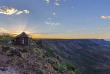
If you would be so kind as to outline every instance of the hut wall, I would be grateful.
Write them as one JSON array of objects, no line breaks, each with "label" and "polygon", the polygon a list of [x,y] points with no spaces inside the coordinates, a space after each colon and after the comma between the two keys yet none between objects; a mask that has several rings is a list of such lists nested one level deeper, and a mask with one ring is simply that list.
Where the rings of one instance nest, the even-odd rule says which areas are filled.
[{"label": "hut wall", "polygon": [[21,43],[21,39],[20,38],[16,38],[15,40],[15,44],[18,45],[22,44]]},{"label": "hut wall", "polygon": [[24,45],[28,45],[28,38],[24,38]]},{"label": "hut wall", "polygon": [[[16,38],[14,43],[15,45],[26,45],[24,46],[28,45],[28,38],[26,37],[24,38],[20,38]],[[23,39],[24,39],[24,44],[23,43]]]}]

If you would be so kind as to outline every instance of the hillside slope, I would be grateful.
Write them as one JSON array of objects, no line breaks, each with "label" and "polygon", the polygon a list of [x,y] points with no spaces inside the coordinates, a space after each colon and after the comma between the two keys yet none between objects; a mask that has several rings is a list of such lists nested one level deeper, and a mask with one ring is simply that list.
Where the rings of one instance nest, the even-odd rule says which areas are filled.
[{"label": "hillside slope", "polygon": [[75,71],[75,67],[71,64],[69,63],[65,63],[60,60],[54,53],[54,50],[48,47],[42,47],[38,45],[35,45],[31,47],[32,46],[28,47],[30,46],[23,46],[7,45],[0,45],[0,74],[75,74],[74,69]]},{"label": "hillside slope", "polygon": [[[107,47],[106,45],[103,45],[103,43],[99,43],[102,42],[104,42],[99,40],[96,39],[97,40],[83,39],[74,39],[66,40],[60,39],[62,40],[58,39],[51,39],[45,40],[46,39],[42,40],[45,45],[54,49],[56,53],[56,55],[57,55],[63,60],[61,61],[65,61],[72,62],[70,63],[77,65],[75,66],[79,68],[81,72],[77,74],[110,74],[110,48],[108,46],[109,44],[108,42],[107,45],[108,43]],[[101,41],[99,42],[97,41]]]},{"label": "hillside slope", "polygon": [[[31,48],[27,47],[18,46],[12,45],[0,45],[0,74],[59,74],[59,72],[54,69],[52,65],[49,61],[49,60],[52,61],[48,58],[50,57],[43,56],[45,55],[45,50],[40,49],[36,47]],[[56,58],[52,57],[52,60],[53,58],[56,62],[57,63],[59,64],[59,62]]]}]

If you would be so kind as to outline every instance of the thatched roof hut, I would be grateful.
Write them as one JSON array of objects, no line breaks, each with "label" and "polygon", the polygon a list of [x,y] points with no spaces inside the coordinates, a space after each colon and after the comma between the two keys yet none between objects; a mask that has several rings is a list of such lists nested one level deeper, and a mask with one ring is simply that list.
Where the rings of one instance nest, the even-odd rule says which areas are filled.
[{"label": "thatched roof hut", "polygon": [[24,32],[20,33],[22,34],[17,35],[13,41],[13,44],[17,45],[21,45],[26,46],[30,43],[28,43],[29,41],[29,36]]}]

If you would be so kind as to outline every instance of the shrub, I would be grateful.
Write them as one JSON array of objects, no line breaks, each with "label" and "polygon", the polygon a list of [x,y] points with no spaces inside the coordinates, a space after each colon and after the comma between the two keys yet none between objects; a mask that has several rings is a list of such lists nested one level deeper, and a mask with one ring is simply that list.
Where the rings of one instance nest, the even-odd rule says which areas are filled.
[{"label": "shrub", "polygon": [[61,65],[54,65],[58,70],[61,74],[62,73],[66,70],[66,66],[63,64],[59,64]]},{"label": "shrub", "polygon": [[46,56],[52,56],[54,54],[54,50],[50,48],[47,47],[46,50],[46,54],[45,52]]},{"label": "shrub", "polygon": [[65,66],[66,64],[67,70],[72,71],[76,70],[75,69],[75,66],[70,63],[64,63]]},{"label": "shrub", "polygon": [[42,50],[38,48],[35,48],[34,51],[38,54],[42,54]]},{"label": "shrub", "polygon": [[43,55],[43,51],[41,49],[37,48],[36,47],[35,51],[41,58]]},{"label": "shrub", "polygon": [[62,73],[67,70],[68,71],[74,71],[75,69],[75,68],[72,64],[68,63],[62,63],[58,65],[54,65],[55,69],[56,67],[60,73]]},{"label": "shrub", "polygon": [[3,35],[5,36],[0,36],[0,44],[6,44],[12,39],[14,38],[8,35]]},{"label": "shrub", "polygon": [[28,52],[29,48],[29,46],[24,46],[23,50],[24,52]]},{"label": "shrub", "polygon": [[38,54],[41,54],[41,50],[36,50],[37,55]]},{"label": "shrub", "polygon": [[47,59],[48,63],[52,64],[56,64],[56,62],[54,58],[52,57],[47,57]]},{"label": "shrub", "polygon": [[46,58],[54,62],[56,60],[54,58],[50,57]]}]

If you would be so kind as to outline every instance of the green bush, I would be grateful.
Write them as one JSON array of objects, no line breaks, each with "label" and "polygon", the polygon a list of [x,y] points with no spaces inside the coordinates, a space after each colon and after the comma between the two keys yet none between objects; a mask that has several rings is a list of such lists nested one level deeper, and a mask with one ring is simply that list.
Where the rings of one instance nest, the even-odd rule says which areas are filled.
[{"label": "green bush", "polygon": [[52,65],[56,64],[56,60],[52,57],[47,57],[47,59],[46,59],[48,62],[49,63]]},{"label": "green bush", "polygon": [[39,57],[42,57],[44,54],[42,50],[43,49],[40,49],[36,47],[34,50],[35,53],[39,55]]},{"label": "green bush", "polygon": [[36,50],[37,55],[38,54],[41,54],[41,50]]},{"label": "green bush", "polygon": [[52,56],[54,54],[54,50],[50,48],[47,47],[46,50],[46,54],[45,52],[46,56]]},{"label": "green bush", "polygon": [[55,59],[51,57],[46,58],[50,60],[53,62],[55,62]]},{"label": "green bush", "polygon": [[66,64],[67,70],[72,71],[76,70],[75,69],[75,66],[70,63],[64,63],[65,66]]},{"label": "green bush", "polygon": [[66,66],[64,64],[60,64],[58,65],[54,65],[58,70],[61,74],[62,73],[66,70]]},{"label": "green bush", "polygon": [[0,36],[0,44],[6,44],[12,39],[14,38],[8,35],[3,35],[5,36]]},{"label": "green bush", "polygon": [[75,70],[75,66],[69,63],[62,63],[58,65],[54,65],[54,67],[56,67],[60,73],[63,73],[65,71],[74,71]]},{"label": "green bush", "polygon": [[23,50],[24,52],[28,52],[29,48],[29,46],[24,46]]}]

